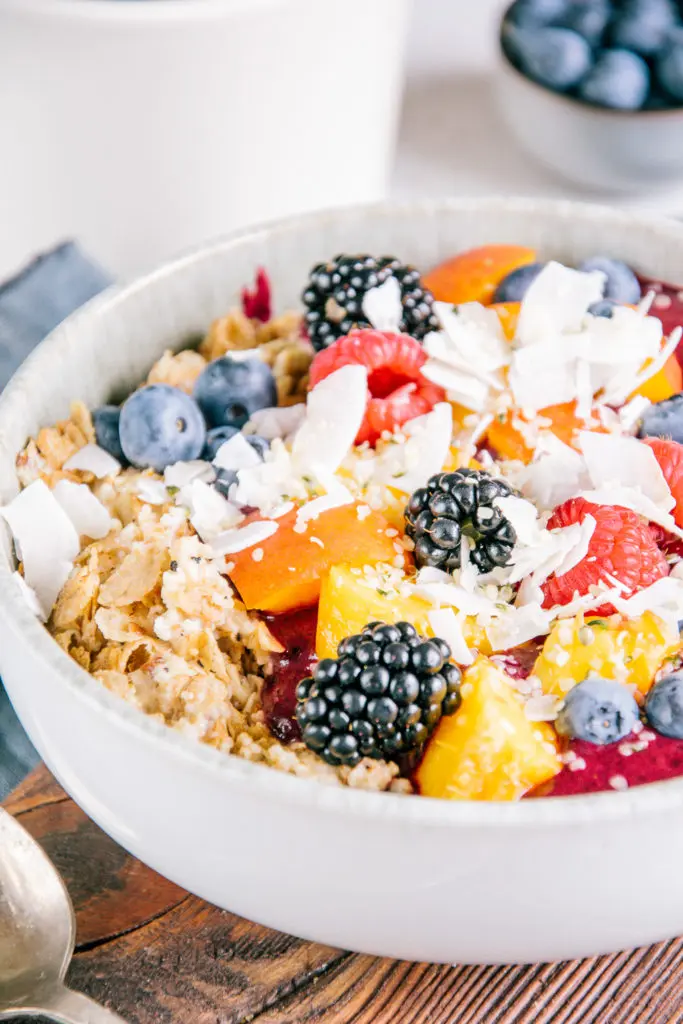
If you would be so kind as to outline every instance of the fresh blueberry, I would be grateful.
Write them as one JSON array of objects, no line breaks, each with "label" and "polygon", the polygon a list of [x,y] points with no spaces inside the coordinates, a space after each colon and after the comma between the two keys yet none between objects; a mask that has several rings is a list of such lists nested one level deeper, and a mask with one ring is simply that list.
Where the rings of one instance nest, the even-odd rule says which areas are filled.
[{"label": "fresh blueberry", "polygon": [[210,429],[207,432],[205,445],[202,454],[202,458],[207,461],[212,462],[221,446],[232,437],[240,432],[238,428],[233,426],[221,426]]},{"label": "fresh blueberry", "polygon": [[638,705],[630,690],[624,684],[611,680],[594,677],[577,684],[568,692],[555,724],[558,732],[563,735],[598,745],[615,743],[631,733],[639,717]]},{"label": "fresh blueberry", "polygon": [[611,15],[610,3],[606,0],[573,0],[564,14],[553,20],[553,24],[578,32],[583,37],[594,47],[600,44]]},{"label": "fresh blueberry", "polygon": [[595,316],[607,318],[612,318],[616,304],[612,301],[608,299],[601,299],[591,304],[588,308],[588,312]]},{"label": "fresh blueberry", "polygon": [[237,482],[237,470],[229,470],[219,467],[215,467],[216,471],[216,477],[213,483],[213,487],[226,498],[230,497],[229,492],[231,486]]},{"label": "fresh blueberry", "polygon": [[126,457],[131,463],[141,468],[150,467],[160,472],[167,466],[178,461],[186,461],[198,458],[203,450],[206,434],[206,428],[202,414],[195,400],[181,390],[166,384],[151,384],[132,393],[121,408],[119,430],[121,446]]},{"label": "fresh blueberry", "polygon": [[612,109],[631,110],[640,109],[646,101],[650,86],[650,71],[644,60],[636,54],[624,49],[607,49],[600,53],[593,67],[579,84],[579,94],[585,100],[593,104]]},{"label": "fresh blueberry", "polygon": [[97,444],[115,458],[125,464],[127,460],[122,448],[119,436],[119,430],[120,408],[113,405],[105,405],[93,411],[92,417]]},{"label": "fresh blueberry", "polygon": [[661,679],[652,686],[647,695],[645,702],[645,712],[648,723],[655,731],[664,736],[677,739],[683,739],[683,673],[675,673]]},{"label": "fresh blueberry", "polygon": [[600,271],[605,275],[606,279],[603,296],[617,304],[634,304],[640,301],[642,292],[638,279],[632,269],[624,262],[604,256],[599,255],[583,260],[578,266],[579,270],[585,272]]},{"label": "fresh blueberry", "polygon": [[683,444],[683,392],[669,398],[653,404],[647,407],[642,414],[639,432],[639,437],[658,437],[672,439],[678,443]]},{"label": "fresh blueberry", "polygon": [[656,63],[656,75],[659,84],[666,94],[678,102],[683,102],[683,40],[677,41],[666,46]]},{"label": "fresh blueberry", "polygon": [[521,27],[529,27],[546,25],[557,22],[565,16],[568,10],[572,5],[572,0],[516,0],[507,11],[506,19]]},{"label": "fresh blueberry", "polygon": [[676,13],[670,0],[624,0],[610,27],[610,42],[613,47],[630,51],[649,58],[655,56],[663,47],[671,30],[676,26]]},{"label": "fresh blueberry", "polygon": [[587,41],[577,33],[565,28],[524,28],[510,23],[503,28],[503,39],[506,50],[515,64],[527,75],[546,87],[558,91],[565,91],[576,85],[588,72],[592,63],[592,51]]},{"label": "fresh blueberry", "polygon": [[247,422],[252,413],[260,409],[277,405],[277,394],[274,375],[268,366],[256,357],[238,361],[228,356],[223,356],[209,363],[197,379],[193,394],[201,409],[210,428],[227,425],[240,428]]},{"label": "fresh blueberry", "polygon": [[525,265],[514,270],[501,280],[496,289],[492,299],[493,303],[514,302],[520,302],[524,297],[528,288],[543,269],[546,264],[538,262]]},{"label": "fresh blueberry", "polygon": [[[206,441],[202,456],[207,461],[213,461],[222,445],[240,431],[235,427],[227,426],[213,428],[207,432]],[[259,435],[244,435],[245,439],[263,459],[270,446],[269,442]]]}]

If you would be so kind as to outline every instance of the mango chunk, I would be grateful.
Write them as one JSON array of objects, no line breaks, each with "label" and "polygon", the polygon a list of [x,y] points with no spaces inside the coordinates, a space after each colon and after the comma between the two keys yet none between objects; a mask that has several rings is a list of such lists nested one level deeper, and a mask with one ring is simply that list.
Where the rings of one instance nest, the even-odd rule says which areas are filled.
[{"label": "mango chunk", "polygon": [[654,404],[669,398],[683,390],[683,370],[674,352],[668,359],[662,367],[635,390],[634,395],[641,395]]},{"label": "mango chunk", "polygon": [[[346,636],[360,633],[364,626],[371,621],[391,622],[404,621],[410,622],[421,634],[429,636],[434,635],[427,616],[433,605],[417,596],[401,596],[379,580],[353,570],[350,565],[334,565],[323,581],[320,597],[316,643],[316,652],[319,658],[336,656],[338,644]],[[485,633],[472,617],[465,621],[463,632],[468,645],[473,648],[488,650]]]},{"label": "mango chunk", "polygon": [[470,249],[443,262],[423,276],[424,286],[431,291],[437,300],[454,304],[474,301],[486,304],[490,303],[497,286],[511,271],[535,261],[536,253],[533,249],[517,245],[493,244]]},{"label": "mango chunk", "polygon": [[665,622],[651,612],[646,612],[641,617],[631,620],[621,620],[615,617],[606,619],[594,619],[578,616],[574,619],[557,621],[553,626],[535,663],[533,674],[538,677],[544,692],[562,697],[576,684],[593,675],[634,685],[645,695],[652,684],[654,675],[664,660],[674,654],[680,647],[680,638]]},{"label": "mango chunk", "polygon": [[531,789],[555,776],[561,769],[554,730],[548,724],[529,721],[506,673],[482,656],[463,675],[462,705],[455,715],[442,719],[429,743],[417,773],[421,795],[454,800],[510,801],[519,799]]},{"label": "mango chunk", "polygon": [[367,506],[355,503],[323,511],[316,519],[308,521],[305,530],[297,530],[297,510],[293,510],[279,519],[277,532],[258,544],[227,557],[232,564],[229,575],[247,608],[278,614],[315,604],[319,597],[323,578],[332,565],[341,562],[354,566],[361,566],[395,562],[403,557],[397,530],[379,512],[370,512]]}]

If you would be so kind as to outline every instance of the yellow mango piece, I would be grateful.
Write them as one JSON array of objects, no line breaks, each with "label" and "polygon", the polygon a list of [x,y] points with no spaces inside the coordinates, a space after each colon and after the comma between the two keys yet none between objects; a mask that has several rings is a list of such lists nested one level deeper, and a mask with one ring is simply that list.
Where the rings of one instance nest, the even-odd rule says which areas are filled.
[{"label": "yellow mango piece", "polygon": [[614,618],[594,619],[578,616],[572,620],[557,621],[553,626],[535,663],[533,674],[539,678],[544,692],[562,697],[575,685],[590,676],[595,675],[633,685],[643,694],[647,694],[657,670],[665,659],[680,648],[680,637],[662,620],[651,612],[646,612],[639,618],[630,620]]},{"label": "yellow mango piece", "polygon": [[[336,656],[338,644],[344,637],[360,633],[364,626],[373,620],[391,623],[402,621],[410,622],[422,635],[433,636],[433,631],[429,623],[428,614],[434,605],[418,597],[414,596],[403,597],[393,591],[384,590],[382,584],[346,565],[336,565],[331,568],[323,581],[320,596],[316,642],[316,652],[319,658]],[[465,621],[463,632],[469,646],[488,650],[485,634],[472,617]]]},{"label": "yellow mango piece", "polygon": [[480,658],[463,674],[462,705],[455,715],[442,719],[429,743],[416,775],[421,795],[454,800],[510,801],[519,799],[531,789],[554,777],[561,769],[554,730],[546,724],[530,721],[506,674],[486,658]]}]

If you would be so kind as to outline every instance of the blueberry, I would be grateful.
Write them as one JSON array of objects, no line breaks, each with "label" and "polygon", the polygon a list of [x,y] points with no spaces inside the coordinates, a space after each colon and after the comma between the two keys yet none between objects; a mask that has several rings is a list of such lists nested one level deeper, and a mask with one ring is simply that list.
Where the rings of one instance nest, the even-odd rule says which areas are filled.
[{"label": "blueberry", "polygon": [[586,40],[576,32],[562,28],[523,28],[508,24],[504,29],[503,38],[506,50],[524,73],[544,86],[557,91],[565,91],[576,85],[588,72],[592,63],[592,51]]},{"label": "blueberry", "polygon": [[591,304],[588,308],[588,312],[595,316],[607,318],[612,318],[616,304],[612,301],[608,299],[601,299]]},{"label": "blueberry", "polygon": [[630,690],[624,685],[615,681],[594,677],[576,685],[567,694],[555,724],[558,732],[563,735],[598,745],[615,743],[631,733],[639,717],[638,705]]},{"label": "blueberry", "polygon": [[247,441],[261,457],[263,459],[270,447],[269,441],[265,438],[259,435],[245,435]]},{"label": "blueberry", "polygon": [[505,19],[519,26],[523,27],[548,25],[556,22],[565,16],[568,10],[572,5],[572,0],[516,0],[507,11]]},{"label": "blueberry", "polygon": [[683,41],[677,42],[668,45],[659,57],[656,64],[656,74],[659,84],[666,94],[678,102],[683,102]]},{"label": "blueberry", "polygon": [[566,12],[557,19],[553,19],[553,23],[559,27],[567,28],[577,32],[594,47],[599,45],[611,16],[611,9],[608,0],[573,0]]},{"label": "blueberry", "polygon": [[92,416],[97,444],[115,458],[125,464],[127,460],[122,449],[119,434],[120,407],[112,405],[104,405],[93,412]]},{"label": "blueberry", "polygon": [[683,673],[675,673],[661,679],[652,686],[647,695],[645,702],[645,712],[648,723],[655,731],[664,736],[677,739],[683,739]]},{"label": "blueberry", "polygon": [[277,405],[277,394],[274,376],[269,367],[257,357],[238,361],[226,355],[211,362],[202,372],[196,382],[193,394],[203,413],[210,428],[225,425],[241,427],[247,422],[252,413],[260,409]]},{"label": "blueberry", "polygon": [[216,477],[213,483],[213,487],[226,498],[230,498],[230,487],[237,482],[237,470],[230,470],[220,467],[215,467]]},{"label": "blueberry", "polygon": [[515,269],[499,282],[491,301],[495,303],[510,302],[521,302],[528,288],[543,269],[546,264],[538,262],[529,264]]},{"label": "blueberry", "polygon": [[133,464],[141,468],[150,467],[161,472],[170,464],[198,458],[203,450],[206,434],[205,422],[195,400],[179,389],[165,384],[153,384],[144,387],[130,395],[121,409],[119,427],[121,445],[126,458]]},{"label": "blueberry", "polygon": [[600,53],[593,67],[579,85],[579,94],[584,100],[602,107],[624,110],[636,110],[641,108],[647,99],[650,85],[650,73],[647,65],[643,59],[634,53],[623,49],[608,49]]},{"label": "blueberry", "polygon": [[653,57],[662,49],[670,32],[676,25],[676,14],[669,0],[624,0],[619,13],[614,17],[610,30],[610,42],[613,47],[627,50],[646,57]]},{"label": "blueberry", "polygon": [[579,270],[584,272],[601,271],[606,278],[603,294],[604,298],[618,304],[634,304],[640,301],[642,292],[638,279],[632,269],[623,262],[609,257],[599,255],[583,260],[578,266]]},{"label": "blueberry", "polygon": [[[233,426],[222,426],[213,428],[207,432],[206,441],[202,456],[207,461],[213,461],[222,445],[236,434],[240,432],[238,428]],[[270,446],[269,442],[259,435],[243,435],[246,441],[251,445],[262,459]]]},{"label": "blueberry", "polygon": [[639,437],[654,437],[669,438],[683,445],[683,392],[669,398],[653,404],[647,407],[642,414],[639,432]]}]

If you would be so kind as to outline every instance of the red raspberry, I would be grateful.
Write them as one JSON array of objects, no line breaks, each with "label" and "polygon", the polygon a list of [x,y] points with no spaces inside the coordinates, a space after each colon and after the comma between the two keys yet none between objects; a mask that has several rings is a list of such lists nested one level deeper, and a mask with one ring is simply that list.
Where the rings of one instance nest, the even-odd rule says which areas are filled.
[{"label": "red raspberry", "polygon": [[649,446],[652,450],[675,500],[675,507],[671,510],[677,526],[683,527],[683,445],[671,440],[656,438],[648,438],[642,442]]},{"label": "red raspberry", "polygon": [[420,344],[411,336],[368,329],[358,329],[350,332],[316,355],[311,365],[309,378],[311,388],[343,366],[353,364],[363,365],[367,368],[369,397],[363,422],[356,437],[357,444],[367,441],[374,445],[384,431],[392,432],[409,420],[426,413],[445,398],[444,390],[425,379],[420,371],[427,357]]},{"label": "red raspberry", "polygon": [[242,310],[245,316],[250,319],[256,319],[264,323],[270,320],[272,311],[271,288],[270,280],[264,268],[258,268],[253,289],[243,288],[241,294]]},{"label": "red raspberry", "polygon": [[[590,586],[602,583],[611,586],[607,573],[624,585],[623,595],[627,597],[669,574],[669,568],[664,556],[659,550],[647,523],[633,511],[621,507],[593,504],[582,498],[573,498],[560,505],[554,512],[548,523],[548,529],[563,527],[582,522],[586,515],[591,514],[597,523],[589,544],[587,554],[579,563],[562,576],[550,576],[543,585],[544,607],[567,604],[575,597],[588,594]],[[596,616],[612,615],[616,611],[611,603],[590,611]]]}]

